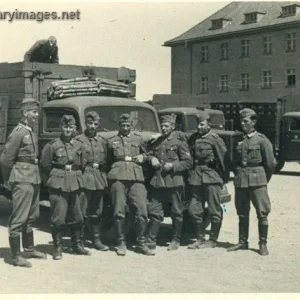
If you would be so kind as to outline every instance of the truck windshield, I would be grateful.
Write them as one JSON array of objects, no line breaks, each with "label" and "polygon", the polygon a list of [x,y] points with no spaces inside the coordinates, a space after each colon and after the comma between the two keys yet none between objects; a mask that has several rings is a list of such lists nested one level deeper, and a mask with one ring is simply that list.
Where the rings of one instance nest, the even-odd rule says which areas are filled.
[{"label": "truck windshield", "polygon": [[127,113],[131,115],[133,120],[133,128],[131,129],[138,131],[142,131],[159,132],[157,120],[153,111],[149,109],[143,107],[125,106],[96,106],[94,107],[90,107],[85,110],[85,114],[90,111],[95,111],[99,114],[100,118],[100,126],[101,126],[100,130],[105,131],[114,131],[118,130],[118,119],[121,114]]}]

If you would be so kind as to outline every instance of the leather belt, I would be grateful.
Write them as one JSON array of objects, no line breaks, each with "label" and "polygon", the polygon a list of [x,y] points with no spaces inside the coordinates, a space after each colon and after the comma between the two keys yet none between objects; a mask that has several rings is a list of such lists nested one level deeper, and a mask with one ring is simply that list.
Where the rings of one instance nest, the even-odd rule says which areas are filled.
[{"label": "leather belt", "polygon": [[263,165],[261,163],[247,162],[242,162],[240,166],[240,167],[244,168],[249,167],[259,167]]},{"label": "leather belt", "polygon": [[20,157],[18,157],[16,161],[19,162],[23,162],[36,165],[38,164],[38,159],[36,158]]},{"label": "leather belt", "polygon": [[121,161],[132,162],[133,161],[132,157],[128,156],[123,157],[125,158],[117,158],[117,161]]},{"label": "leather belt", "polygon": [[78,166],[76,165],[67,164],[65,165],[61,165],[55,164],[53,165],[55,169],[59,169],[67,171],[74,171],[82,169]]},{"label": "leather belt", "polygon": [[88,163],[85,165],[91,167],[95,169],[99,169],[99,163],[86,162]]}]

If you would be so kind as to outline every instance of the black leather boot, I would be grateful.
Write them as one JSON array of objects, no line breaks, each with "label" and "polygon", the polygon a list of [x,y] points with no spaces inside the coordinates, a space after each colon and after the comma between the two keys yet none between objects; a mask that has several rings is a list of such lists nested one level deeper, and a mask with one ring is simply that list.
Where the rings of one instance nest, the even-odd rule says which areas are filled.
[{"label": "black leather boot", "polygon": [[71,238],[73,246],[73,250],[75,254],[82,255],[86,255],[90,256],[92,254],[87,250],[85,249],[81,243],[81,227],[79,228],[71,228]]},{"label": "black leather boot", "polygon": [[103,244],[100,238],[101,234],[100,233],[100,225],[101,223],[99,219],[91,219],[90,222],[91,223],[92,239],[93,245],[96,250],[103,251],[108,251],[109,249],[109,247],[107,245]]},{"label": "black leather boot", "polygon": [[62,231],[58,229],[54,229],[53,227],[52,231],[53,245],[54,245],[53,250],[53,260],[61,260],[62,258]]},{"label": "black leather boot", "polygon": [[127,249],[125,239],[125,219],[121,218],[123,219],[116,219],[115,221],[115,225],[117,236],[117,244],[116,251],[117,255],[121,256],[125,256],[126,254]]},{"label": "black leather boot", "polygon": [[155,251],[150,249],[147,245],[145,241],[146,241],[145,234],[147,227],[147,223],[148,222],[139,220],[136,224],[136,230],[137,242],[136,251],[145,255],[151,256],[155,255]]},{"label": "black leather boot", "polygon": [[245,219],[247,220],[240,220],[239,223],[239,240],[238,244],[228,248],[227,251],[230,252],[240,250],[246,250],[250,247],[248,245],[249,227],[249,219]]},{"label": "black leather boot", "polygon": [[203,223],[198,223],[193,226],[195,226],[196,234],[196,241],[188,246],[188,249],[199,249],[199,246],[205,242],[205,229]]},{"label": "black leather boot", "polygon": [[146,236],[146,241],[145,243],[149,249],[154,250],[156,249],[156,242],[160,227],[160,222],[154,220],[150,220],[148,224]]},{"label": "black leather boot", "polygon": [[217,246],[217,242],[221,226],[221,223],[216,223],[212,222],[211,224],[210,239],[206,241],[200,245],[199,244],[199,249],[210,248],[215,248]]},{"label": "black leather boot", "polygon": [[169,251],[177,250],[178,249],[180,245],[180,241],[182,228],[182,222],[175,219],[173,219],[172,228],[173,226],[172,239],[172,240],[170,244],[167,249]]},{"label": "black leather boot", "polygon": [[12,254],[12,264],[15,266],[24,267],[28,268],[32,267],[31,263],[21,256],[20,247],[20,237],[18,236],[16,237],[9,237],[9,241]]},{"label": "black leather boot", "polygon": [[259,234],[259,249],[260,255],[265,256],[267,256],[269,253],[267,246],[268,227],[268,225],[263,225],[259,224],[258,226]]},{"label": "black leather boot", "polygon": [[47,255],[43,253],[36,250],[34,246],[34,236],[33,231],[29,232],[23,231],[22,234],[22,243],[25,255],[26,255],[26,258],[46,259],[47,259]]}]

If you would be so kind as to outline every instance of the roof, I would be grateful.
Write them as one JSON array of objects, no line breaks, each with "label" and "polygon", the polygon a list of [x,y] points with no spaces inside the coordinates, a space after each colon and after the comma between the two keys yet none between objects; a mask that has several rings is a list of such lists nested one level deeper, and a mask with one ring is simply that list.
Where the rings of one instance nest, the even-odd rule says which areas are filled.
[{"label": "roof", "polygon": [[288,112],[284,114],[283,117],[283,118],[286,117],[300,117],[300,112]]},{"label": "roof", "polygon": [[[173,108],[168,108],[160,109],[158,112],[158,114],[165,113],[173,113],[194,114],[200,111],[196,108],[190,107],[171,107]],[[221,110],[209,109],[205,108],[204,110],[211,115],[212,114],[222,114],[223,116],[223,112]]]},{"label": "roof", "polygon": [[151,105],[138,101],[131,99],[114,97],[96,96],[77,96],[75,97],[71,97],[58,100],[49,101],[43,105],[43,108],[58,107],[68,107],[77,109],[78,108],[84,109],[88,107],[95,106],[127,106],[142,107],[150,109],[154,111],[155,110]]},{"label": "roof", "polygon": [[[287,17],[281,17],[282,7],[290,5],[300,5],[300,2],[274,2],[263,1],[259,2],[232,2],[195,26],[177,37],[165,42],[163,46],[171,46],[189,41],[198,40],[217,37],[235,33],[245,33],[254,30],[260,30],[272,26],[291,24],[296,23],[300,21],[300,12],[296,13],[296,15]],[[244,22],[245,18],[244,14],[254,12],[264,13],[263,17],[258,22],[245,24]],[[222,28],[211,30],[212,21],[217,19],[230,19],[227,25]]]}]

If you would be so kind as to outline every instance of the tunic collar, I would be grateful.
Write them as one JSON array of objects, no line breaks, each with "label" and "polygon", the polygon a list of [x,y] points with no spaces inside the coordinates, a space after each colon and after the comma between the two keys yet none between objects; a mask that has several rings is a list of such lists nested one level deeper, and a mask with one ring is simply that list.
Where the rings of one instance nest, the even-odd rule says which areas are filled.
[{"label": "tunic collar", "polygon": [[32,132],[32,128],[23,122],[21,121],[20,120],[19,125],[28,130]]},{"label": "tunic collar", "polygon": [[258,131],[254,131],[252,132],[247,134],[248,137],[250,138],[256,134],[257,132]]}]

